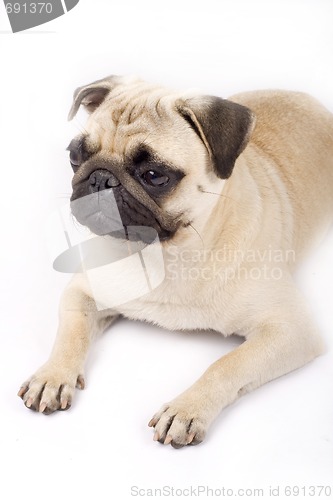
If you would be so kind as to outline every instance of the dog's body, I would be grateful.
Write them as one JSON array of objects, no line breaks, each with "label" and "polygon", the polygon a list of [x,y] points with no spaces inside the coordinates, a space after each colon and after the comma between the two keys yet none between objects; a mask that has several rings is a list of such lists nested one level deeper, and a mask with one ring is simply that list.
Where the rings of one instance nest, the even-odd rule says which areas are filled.
[{"label": "dog's body", "polygon": [[[183,96],[138,82],[108,79],[83,88],[76,92],[71,116],[82,103],[92,113],[86,128],[85,149],[71,149],[72,159],[77,171],[73,181],[73,200],[86,196],[96,185],[95,171],[107,176],[106,189],[112,185],[123,222],[153,226],[163,244],[166,277],[163,282],[151,292],[114,308],[98,312],[85,274],[77,274],[65,292],[61,304],[59,333],[50,359],[19,391],[27,406],[45,413],[69,407],[76,384],[83,386],[83,366],[93,335],[110,324],[117,315],[152,322],[169,329],[214,329],[225,335],[238,334],[247,338],[242,345],[213,364],[190,389],[162,408],[149,423],[155,427],[155,439],[177,447],[201,442],[210,424],[222,409],[243,394],[306,363],[322,352],[322,343],[290,276],[295,266],[315,240],[321,237],[333,220],[333,116],[316,101],[304,94],[274,91],[249,92],[235,96],[228,101]],[[104,216],[100,212],[81,221],[100,234],[106,234]],[[133,172],[132,164],[144,172],[139,179]],[[117,283],[110,283],[111,288],[117,289]],[[146,147],[142,161],[142,144]],[[74,213],[79,220],[82,214]]]}]

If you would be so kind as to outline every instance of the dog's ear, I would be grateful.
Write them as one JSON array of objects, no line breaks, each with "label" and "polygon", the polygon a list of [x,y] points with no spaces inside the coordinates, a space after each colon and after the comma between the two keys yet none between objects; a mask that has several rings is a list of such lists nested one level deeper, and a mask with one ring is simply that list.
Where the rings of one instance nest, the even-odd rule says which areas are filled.
[{"label": "dog's ear", "polygon": [[218,177],[225,179],[231,175],[235,162],[237,158],[247,145],[255,124],[255,116],[248,108],[233,102],[218,97],[210,96],[199,96],[177,101],[176,106],[177,110],[190,125],[198,135],[204,144],[209,154],[215,172]]},{"label": "dog's ear", "polygon": [[119,77],[115,76],[109,76],[109,77],[99,80],[87,85],[77,88],[74,93],[73,99],[73,103],[68,116],[68,120],[72,120],[78,112],[80,105],[83,105],[88,112],[91,113],[96,110],[105,99],[107,95],[119,82]]}]

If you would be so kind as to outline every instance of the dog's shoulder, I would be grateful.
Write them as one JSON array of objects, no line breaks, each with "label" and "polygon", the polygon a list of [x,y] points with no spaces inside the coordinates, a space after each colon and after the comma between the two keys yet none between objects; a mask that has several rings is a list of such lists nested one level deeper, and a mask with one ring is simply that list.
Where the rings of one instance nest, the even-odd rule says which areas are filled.
[{"label": "dog's shoulder", "polygon": [[333,126],[333,115],[315,98],[303,92],[280,90],[257,90],[238,94],[231,96],[230,100],[250,108],[256,117],[256,125],[250,140],[265,150],[269,144],[270,152],[275,153],[279,158],[283,158],[285,154],[292,154],[301,147],[306,149],[305,143],[315,143],[319,146],[332,148]]},{"label": "dog's shoulder", "polygon": [[256,90],[237,94],[230,97],[229,100],[246,106],[254,112],[257,118],[256,130],[257,134],[268,127],[271,131],[292,126],[295,131],[295,124],[299,129],[306,125],[309,129],[309,118],[315,122],[320,121],[333,127],[333,116],[318,100],[306,93],[302,92],[282,90]]},{"label": "dog's shoulder", "polygon": [[258,111],[272,111],[276,112],[280,110],[286,110],[286,107],[292,110],[299,110],[308,108],[319,107],[317,108],[323,107],[315,98],[304,92],[275,89],[265,89],[263,90],[247,91],[230,96],[228,99],[235,102],[251,108]]}]

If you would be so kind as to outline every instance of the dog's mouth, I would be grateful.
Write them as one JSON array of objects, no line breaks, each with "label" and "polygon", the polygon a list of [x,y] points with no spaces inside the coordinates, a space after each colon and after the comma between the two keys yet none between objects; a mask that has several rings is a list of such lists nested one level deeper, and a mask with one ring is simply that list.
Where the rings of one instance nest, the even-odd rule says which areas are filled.
[{"label": "dog's mouth", "polygon": [[170,239],[174,233],[170,231],[160,229],[158,232],[156,228],[149,226],[143,226],[133,223],[119,227],[117,223],[115,225],[115,219],[110,218],[101,211],[98,211],[81,220],[79,216],[75,216],[78,221],[83,225],[89,228],[91,232],[99,236],[109,236],[114,238],[123,239],[135,242],[141,241],[146,244],[151,244],[154,240],[157,235],[160,241],[164,241]]},{"label": "dog's mouth", "polygon": [[177,230],[178,224],[173,221],[167,228],[160,222],[154,213],[135,198],[119,183],[115,186],[111,188],[105,188],[89,194],[88,195],[85,183],[81,183],[73,191],[71,199],[71,209],[72,213],[79,223],[89,228],[92,233],[100,236],[104,236],[108,235],[117,238],[126,239],[132,241],[142,241],[148,245],[152,239],[152,229],[158,237],[160,241],[170,240]]}]

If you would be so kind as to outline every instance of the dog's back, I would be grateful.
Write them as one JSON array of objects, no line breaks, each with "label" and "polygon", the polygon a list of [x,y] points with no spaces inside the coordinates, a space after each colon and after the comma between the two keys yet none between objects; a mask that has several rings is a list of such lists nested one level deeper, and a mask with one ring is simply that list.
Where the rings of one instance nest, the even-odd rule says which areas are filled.
[{"label": "dog's back", "polygon": [[314,237],[316,233],[320,236],[333,221],[333,115],[315,99],[303,92],[273,91],[257,91],[244,93],[233,96],[231,100],[247,106],[255,113],[257,118],[255,128],[248,146],[258,148],[274,161],[280,178],[283,183],[290,198],[295,218],[295,226],[299,233],[300,244]]}]

